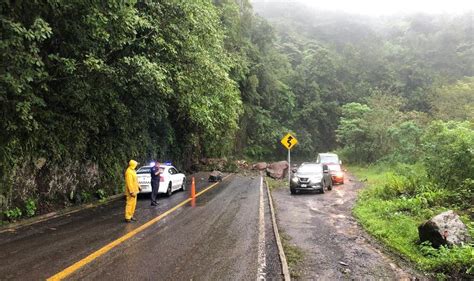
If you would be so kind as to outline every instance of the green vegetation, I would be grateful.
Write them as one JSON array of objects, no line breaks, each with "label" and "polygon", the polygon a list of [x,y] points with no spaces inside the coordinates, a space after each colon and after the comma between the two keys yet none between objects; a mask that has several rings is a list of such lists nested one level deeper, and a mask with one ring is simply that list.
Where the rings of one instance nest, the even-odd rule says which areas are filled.
[{"label": "green vegetation", "polygon": [[288,181],[284,179],[282,180],[274,179],[270,177],[266,177],[266,181],[268,184],[270,190],[281,188],[288,188]]},{"label": "green vegetation", "polygon": [[[474,236],[474,150],[474,120],[454,118],[457,121],[448,121],[436,120],[438,112],[430,116],[419,112],[402,110],[407,106],[402,100],[386,96],[377,95],[368,99],[366,104],[360,103],[349,103],[343,106],[340,125],[336,131],[338,140],[343,146],[339,151],[342,156],[351,163],[368,164],[377,164],[366,168],[355,167],[351,170],[361,179],[369,181],[369,188],[360,193],[354,212],[364,227],[373,235],[426,271],[433,272],[438,279],[453,277],[472,278],[474,273],[474,248],[472,244],[459,247],[435,249],[428,244],[419,244],[418,231],[417,227],[426,220],[450,208],[460,213]],[[466,94],[474,95],[474,91]],[[456,89],[452,94],[457,95]]]},{"label": "green vegetation", "polygon": [[[384,104],[378,103],[378,107],[353,103],[344,106],[340,125],[337,131],[339,139],[344,146],[341,150],[341,154],[354,163],[377,163],[365,168],[355,166],[349,168],[359,179],[368,181],[369,188],[360,193],[354,212],[361,223],[369,232],[390,247],[418,265],[420,269],[434,273],[440,279],[451,277],[472,278],[474,269],[474,248],[472,244],[458,247],[435,249],[428,244],[419,244],[418,226],[428,219],[444,211],[451,209],[460,214],[474,237],[474,150],[474,123],[469,121],[452,121],[446,122],[438,120],[420,122],[417,114],[402,115],[397,103],[391,102]],[[388,123],[383,123],[381,118],[376,117],[389,113]]]},{"label": "green vegetation", "polygon": [[36,200],[30,199],[28,200],[27,200],[25,208],[27,217],[31,217],[35,215],[37,207],[35,206],[37,205],[35,201]]},{"label": "green vegetation", "polygon": [[8,220],[13,222],[15,221],[22,216],[22,212],[18,207],[14,207],[16,208],[10,209],[4,212],[5,215]]},{"label": "green vegetation", "polygon": [[100,189],[97,190],[96,195],[98,198],[100,202],[104,202],[106,200],[107,196],[106,192],[105,190],[100,188]]},{"label": "green vegetation", "polygon": [[433,248],[428,244],[420,244],[417,227],[423,222],[442,211],[453,209],[462,215],[463,220],[469,228],[470,232],[474,237],[474,223],[472,219],[472,210],[465,209],[463,204],[457,204],[457,194],[450,189],[437,186],[428,180],[427,174],[422,165],[410,165],[400,164],[393,166],[385,164],[380,164],[368,167],[352,166],[348,168],[360,179],[367,180],[368,187],[361,192],[355,208],[354,213],[367,231],[390,247],[415,263],[420,269],[430,272],[435,272],[438,278],[447,277],[462,277],[467,278],[473,274],[474,248],[472,244],[459,247],[442,247],[438,250]]}]

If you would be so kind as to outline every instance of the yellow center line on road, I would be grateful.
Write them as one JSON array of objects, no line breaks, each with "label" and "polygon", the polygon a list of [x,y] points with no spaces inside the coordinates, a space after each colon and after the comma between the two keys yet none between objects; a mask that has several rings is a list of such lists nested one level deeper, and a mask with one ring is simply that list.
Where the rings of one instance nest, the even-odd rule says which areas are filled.
[{"label": "yellow center line on road", "polygon": [[[75,263],[63,270],[48,278],[47,280],[50,281],[62,280],[96,259],[101,256],[105,254],[115,247],[138,234],[172,213],[192,200],[190,197],[172,208],[158,216],[135,229],[121,237],[113,241],[105,246],[79,261]],[[213,184],[196,194],[196,198],[209,190],[219,184],[219,182]],[[223,180],[229,177],[231,175],[227,175]]]}]

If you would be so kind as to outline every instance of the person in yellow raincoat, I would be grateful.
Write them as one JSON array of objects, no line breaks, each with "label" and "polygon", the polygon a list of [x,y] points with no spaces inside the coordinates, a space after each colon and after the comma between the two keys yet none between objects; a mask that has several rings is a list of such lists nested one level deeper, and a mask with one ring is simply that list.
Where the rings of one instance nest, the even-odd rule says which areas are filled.
[{"label": "person in yellow raincoat", "polygon": [[130,160],[129,165],[125,173],[125,181],[126,185],[125,192],[126,197],[125,218],[125,222],[137,221],[134,217],[135,207],[136,209],[137,197],[139,192],[139,188],[137,176],[135,169],[139,163],[134,160]]}]

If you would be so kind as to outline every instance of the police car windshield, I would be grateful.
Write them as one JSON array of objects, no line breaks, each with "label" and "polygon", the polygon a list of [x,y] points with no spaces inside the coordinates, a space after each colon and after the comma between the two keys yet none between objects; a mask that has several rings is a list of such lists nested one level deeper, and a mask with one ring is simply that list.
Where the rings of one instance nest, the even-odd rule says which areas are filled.
[{"label": "police car windshield", "polygon": [[151,172],[151,168],[149,167],[142,167],[137,170],[137,174],[144,174],[149,173]]}]

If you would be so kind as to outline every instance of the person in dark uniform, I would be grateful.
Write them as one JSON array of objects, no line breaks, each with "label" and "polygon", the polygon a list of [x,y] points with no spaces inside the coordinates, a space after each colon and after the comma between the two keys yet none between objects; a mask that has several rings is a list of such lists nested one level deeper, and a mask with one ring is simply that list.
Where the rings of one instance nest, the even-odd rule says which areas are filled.
[{"label": "person in dark uniform", "polygon": [[157,202],[158,191],[160,182],[160,178],[161,172],[160,163],[157,161],[153,167],[151,169],[151,185],[152,189],[151,198],[151,206],[156,206],[158,205]]}]

